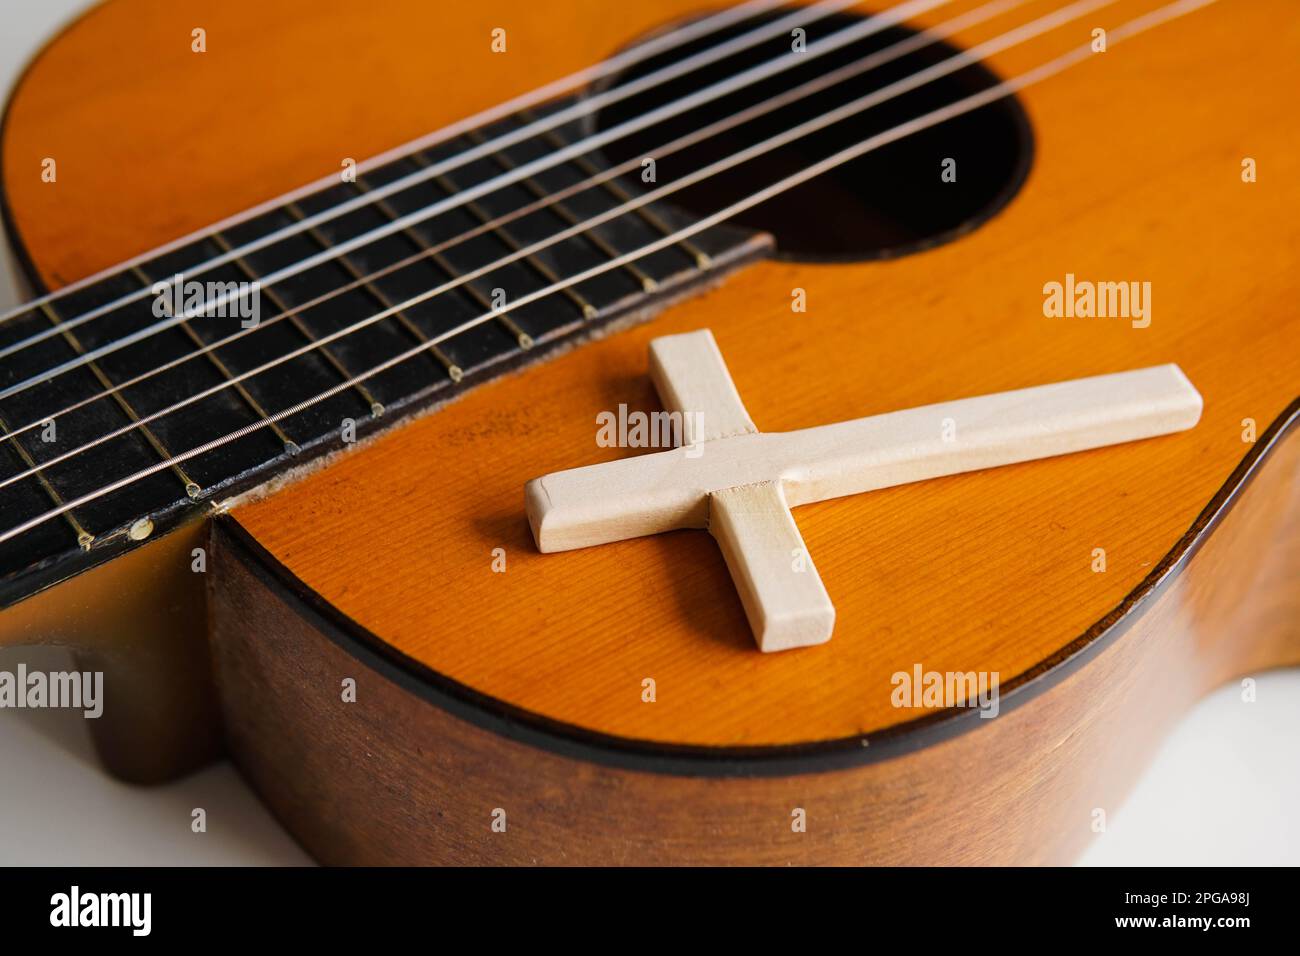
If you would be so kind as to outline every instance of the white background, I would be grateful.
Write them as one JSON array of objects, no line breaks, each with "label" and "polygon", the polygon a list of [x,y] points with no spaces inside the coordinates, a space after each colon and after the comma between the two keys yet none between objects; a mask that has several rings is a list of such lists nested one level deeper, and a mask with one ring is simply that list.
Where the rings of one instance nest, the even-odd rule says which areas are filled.
[{"label": "white background", "polygon": [[[0,864],[303,864],[311,861],[261,805],[231,765],[222,763],[169,786],[145,789],[130,787],[108,778],[98,769],[82,718],[62,712],[0,711]],[[1098,865],[1159,864],[1300,864],[1300,669],[1258,676],[1256,703],[1243,703],[1236,685],[1221,688],[1188,714],[1168,740],[1124,806],[1110,813],[1106,832],[1095,836],[1081,862]],[[8,90],[27,62],[49,37],[86,5],[83,0],[7,0],[0,9],[0,89]],[[62,650],[0,651],[0,669],[12,670],[20,658],[50,670],[72,667]],[[7,274],[0,276],[0,310],[20,299]],[[198,806],[207,812],[208,830],[203,835],[190,832],[191,811]]]}]

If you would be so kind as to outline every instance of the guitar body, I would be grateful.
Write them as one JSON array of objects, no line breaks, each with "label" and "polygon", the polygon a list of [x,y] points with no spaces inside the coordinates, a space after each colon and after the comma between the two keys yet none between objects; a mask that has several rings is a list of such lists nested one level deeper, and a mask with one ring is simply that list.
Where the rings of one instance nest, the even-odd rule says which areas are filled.
[{"label": "guitar body", "polygon": [[[1300,82],[1300,26],[1285,0],[1216,3],[1018,94],[1033,129],[1033,161],[1021,190],[991,220],[957,239],[903,258],[841,263],[761,260],[653,316],[472,388],[449,403],[238,499],[124,556],[40,592],[0,614],[0,642],[66,641],[103,665],[123,706],[95,728],[109,768],[132,779],[161,779],[226,749],[286,827],[320,860],[335,863],[1063,863],[1094,839],[1095,810],[1112,811],[1179,713],[1216,684],[1300,661],[1300,271],[1300,144],[1292,100]],[[698,0],[430,3],[111,0],[72,24],[34,61],[10,102],[1,143],[7,219],[33,283],[55,289],[292,189],[608,56],[643,36],[699,13]],[[524,515],[524,483],[545,473],[636,453],[593,442],[597,411],[659,408],[646,368],[650,338],[710,327],[759,429],[781,431],[1061,380],[1176,361],[1205,399],[1200,424],[1176,435],[806,505],[795,516],[837,610],[834,639],[820,647],[760,655],[718,549],[704,531],[684,531],[558,554],[538,553]],[[1066,276],[1152,283],[1152,323],[1044,316],[1043,285]],[[896,707],[894,675],[916,669],[999,674],[1001,710],[993,720],[968,707]],[[994,71],[1013,76],[1044,57],[1042,46],[993,56]],[[40,180],[45,156],[58,157],[58,185]],[[508,53],[489,50],[493,28],[508,29]],[[207,53],[190,52],[192,28],[207,30]],[[1242,181],[1243,158],[1257,161],[1258,181]],[[202,575],[188,566],[195,547],[208,555]],[[1152,6],[1120,0],[1116,18]]]}]

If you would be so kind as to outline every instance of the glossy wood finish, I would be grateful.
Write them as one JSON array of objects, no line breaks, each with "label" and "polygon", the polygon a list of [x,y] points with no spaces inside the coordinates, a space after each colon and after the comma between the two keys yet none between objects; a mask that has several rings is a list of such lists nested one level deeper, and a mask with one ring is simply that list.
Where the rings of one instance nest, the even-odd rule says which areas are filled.
[{"label": "glossy wood finish", "polygon": [[[1123,601],[1173,546],[1248,450],[1241,421],[1272,422],[1300,390],[1300,329],[1294,307],[1300,285],[1291,257],[1300,244],[1300,220],[1278,214],[1300,197],[1294,125],[1282,91],[1300,81],[1300,29],[1271,4],[1222,4],[1132,42],[1025,95],[1039,149],[1027,186],[1004,213],[962,241],[894,262],[842,267],[763,264],[646,325],[489,386],[236,515],[243,526],[306,583],[360,624],[434,670],[525,710],[620,737],[711,746],[788,744],[869,734],[916,717],[891,705],[892,675],[918,664],[935,671],[998,671],[1006,684],[1037,669]],[[703,532],[687,532],[559,555],[537,554],[522,513],[523,483],[541,473],[636,453],[596,447],[594,417],[600,410],[658,408],[647,374],[646,343],[652,336],[712,327],[758,429],[789,430],[950,399],[1169,362],[1179,363],[1206,399],[1201,424],[1178,436],[802,507],[795,516],[837,607],[837,639],[822,647],[772,657],[755,653],[722,560]],[[1069,273],[1091,278],[1153,282],[1153,322],[1141,330],[1122,320],[1048,319],[1042,314],[1042,286]],[[1242,154],[1270,172],[1253,185],[1240,180]],[[790,313],[791,289],[807,289],[809,312]],[[492,549],[505,548],[508,572],[492,572]],[[657,682],[657,703],[641,702],[643,679]],[[1092,571],[1097,548],[1106,550],[1106,572]],[[1147,7],[1120,3],[1119,15]]]},{"label": "glossy wood finish", "polygon": [[0,616],[0,648],[47,644],[67,646],[74,652],[78,669],[102,671],[105,683],[104,715],[87,723],[100,757],[112,774],[134,783],[157,783],[195,769],[219,756],[223,746],[216,696],[212,683],[206,621],[205,574],[196,572],[196,549],[207,549],[207,523],[194,522],[6,609]]},{"label": "glossy wood finish", "polygon": [[[619,765],[613,751],[604,759],[520,741],[517,727],[483,721],[483,711],[429,702],[428,684],[387,667],[343,621],[294,597],[282,567],[229,530],[216,529],[215,555],[223,573],[214,578],[214,650],[229,740],[244,770],[285,826],[318,858],[327,863],[596,864],[1058,864],[1070,862],[1091,841],[1106,839],[1104,824],[1176,715],[1206,688],[1255,668],[1300,661],[1300,597],[1292,585],[1300,551],[1300,494],[1292,477],[1300,466],[1300,433],[1293,429],[1181,572],[1126,620],[1115,640],[1052,688],[960,735],[900,757],[833,772],[726,777],[641,772]],[[339,687],[346,676],[357,679],[356,703],[343,703]],[[1256,543],[1276,532],[1282,545],[1265,552]],[[802,809],[806,832],[791,828]],[[504,813],[505,832],[491,829]]]},{"label": "glossy wood finish", "polygon": [[[1241,439],[1243,418],[1265,430],[1300,392],[1300,278],[1293,266],[1300,233],[1300,165],[1290,92],[1300,83],[1300,27],[1284,0],[1220,4],[1126,44],[1024,95],[1038,149],[1027,186],[1001,215],[960,241],[899,261],[835,267],[766,262],[653,321],[477,390],[233,516],[288,574],[405,657],[487,697],[558,723],[629,740],[710,747],[797,744],[876,734],[919,716],[891,705],[891,674],[908,669],[999,671],[1005,689],[1042,675],[1096,636],[1169,553],[1252,448]],[[635,838],[646,860],[680,847],[682,859],[1064,859],[1087,839],[1087,809],[1109,805],[1176,709],[1235,672],[1296,660],[1295,442],[1264,465],[1251,494],[1262,499],[1235,543],[1210,544],[1155,608],[1142,605],[1105,655],[1040,699],[949,742],[894,761],[833,774],[744,783],[613,771],[465,729],[435,706],[376,691],[376,705],[328,721],[347,658],[331,656],[312,629],[255,630],[240,615],[274,613],[237,566],[212,582],[225,711],[239,757],[285,820],[325,859],[634,859],[597,840],[583,855],[561,833],[579,818],[543,813],[625,787],[630,800],[604,822],[650,818],[678,843]],[[40,277],[57,286],[253,203],[597,59],[645,31],[697,8],[692,0],[626,6],[583,0],[554,4],[196,4],[119,0],[94,10],[37,61],[10,107],[2,166],[11,216]],[[631,453],[594,444],[597,411],[657,407],[644,358],[649,337],[711,327],[759,429],[791,429],[1051,381],[1176,361],[1206,398],[1202,422],[1188,434],[802,507],[795,517],[838,608],[836,640],[774,657],[756,652],[720,555],[701,531],[559,555],[537,555],[523,515],[523,483],[538,474]],[[1152,282],[1153,322],[1143,330],[1117,320],[1043,318],[1042,285],[1070,272],[1082,279]],[[495,782],[533,806],[538,852],[471,842]],[[810,792],[828,798],[842,835],[789,844],[789,806]],[[1006,76],[1081,41],[1072,31],[995,59]],[[455,808],[463,834],[419,829],[431,807]],[[963,41],[969,44],[1058,4],[1039,2]],[[1158,4],[1120,0],[1096,22],[1117,23]],[[463,791],[437,790],[436,770],[465,772]],[[58,186],[39,182],[40,157],[59,157]],[[509,28],[509,54],[488,53],[489,29]],[[189,30],[207,25],[209,53],[189,53]],[[807,290],[808,313],[790,313],[791,289]],[[774,827],[770,854],[752,826],[759,818]],[[1244,156],[1258,160],[1259,182],[1241,182]],[[378,752],[373,776],[355,773],[367,752]],[[492,572],[493,548],[505,548],[508,571]],[[642,703],[644,678],[656,679],[657,702]],[[715,854],[698,830],[725,830]],[[1093,572],[1094,549],[1106,549],[1107,571]],[[723,804],[749,808],[728,823]]]},{"label": "glossy wood finish", "polygon": [[[592,0],[548,4],[545,9],[509,0],[451,4],[409,0],[370,4],[341,0],[277,0],[273,3],[218,0],[112,0],[94,7],[37,56],[7,106],[2,168],[12,220],[41,279],[49,286],[64,285],[339,170],[343,157],[363,160],[598,61],[631,38],[701,8],[697,0],[665,0],[629,7]],[[508,54],[490,53],[491,29],[508,27]],[[57,185],[40,181],[44,157],[57,159]],[[206,29],[207,53],[191,52],[191,30]]]}]

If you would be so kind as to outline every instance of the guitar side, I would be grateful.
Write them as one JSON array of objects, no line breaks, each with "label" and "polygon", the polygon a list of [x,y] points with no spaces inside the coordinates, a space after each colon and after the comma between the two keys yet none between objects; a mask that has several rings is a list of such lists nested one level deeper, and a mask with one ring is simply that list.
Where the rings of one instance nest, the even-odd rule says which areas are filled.
[{"label": "guitar side", "polygon": [[[1153,586],[1083,637],[1073,656],[1003,698],[997,719],[985,721],[974,711],[946,715],[870,741],[860,754],[829,754],[792,748],[780,760],[652,750],[517,711],[445,679],[399,653],[321,599],[228,517],[214,529],[216,569],[210,593],[214,656],[227,737],[239,765],[284,825],[320,860],[340,864],[836,864],[843,865],[1066,864],[1094,838],[1095,810],[1113,811],[1179,715],[1209,689],[1244,673],[1300,662],[1300,599],[1293,585],[1300,562],[1300,503],[1294,478],[1300,465],[1300,438],[1292,426],[1268,436],[1189,531]],[[347,677],[356,680],[357,702],[341,706],[339,688]],[[494,814],[505,811],[507,833],[492,833]],[[807,832],[791,829],[796,809],[806,812]]]}]

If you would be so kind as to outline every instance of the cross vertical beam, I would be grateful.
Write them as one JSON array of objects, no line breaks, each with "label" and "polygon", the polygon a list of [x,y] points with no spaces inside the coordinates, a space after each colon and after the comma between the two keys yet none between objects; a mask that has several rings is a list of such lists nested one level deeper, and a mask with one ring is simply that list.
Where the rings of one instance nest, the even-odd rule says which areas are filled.
[{"label": "cross vertical beam", "polygon": [[[772,479],[713,491],[708,497],[707,529],[717,541],[735,583],[755,639],[765,652],[821,643],[830,639],[834,624],[835,610],[809,555],[790,510],[781,481]],[[758,432],[745,408],[711,332],[704,330],[691,334],[659,337],[650,343],[650,373],[665,410],[682,414],[682,443],[702,455],[707,453],[707,443]]]},{"label": "cross vertical beam", "polygon": [[830,639],[835,619],[834,606],[813,564],[788,506],[781,483],[775,480],[720,490],[711,494],[708,530],[718,543],[734,581],[756,641],[763,651],[775,651],[822,643]]}]

